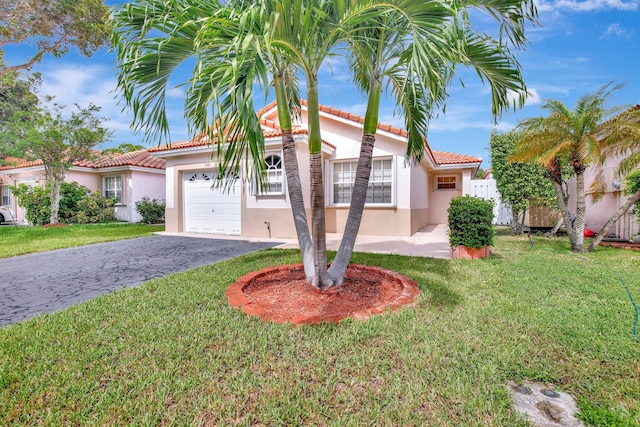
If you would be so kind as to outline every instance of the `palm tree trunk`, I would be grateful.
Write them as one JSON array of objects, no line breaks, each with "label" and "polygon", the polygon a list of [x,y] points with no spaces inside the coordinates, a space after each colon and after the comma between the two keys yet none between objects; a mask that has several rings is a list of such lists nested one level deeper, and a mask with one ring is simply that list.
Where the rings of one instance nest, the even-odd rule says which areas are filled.
[{"label": "palm tree trunk", "polygon": [[320,120],[318,94],[317,77],[313,75],[307,75],[307,110],[309,141],[310,163],[311,206],[312,224],[312,235],[314,254],[314,275],[312,279],[312,285],[320,289],[326,289],[332,287],[333,283],[330,278],[327,271],[326,236],[324,187],[322,157],[322,141],[320,131]]},{"label": "palm tree trunk", "polygon": [[604,225],[593,240],[588,249],[589,252],[593,252],[600,243],[606,234],[616,221],[637,203],[640,199],[640,190],[631,196],[623,206],[618,209],[618,210]]},{"label": "palm tree trunk", "polygon": [[279,122],[282,132],[283,159],[287,181],[287,189],[291,205],[294,223],[303,261],[304,268],[307,281],[312,281],[314,273],[314,264],[313,245],[309,229],[305,207],[296,150],[296,145],[292,133],[292,128],[291,115],[287,98],[285,84],[281,75],[275,75],[274,80]]},{"label": "palm tree trunk", "polygon": [[552,181],[555,192],[558,205],[568,234],[572,250],[576,251],[575,246],[575,240],[573,227],[570,218],[561,183],[555,182],[557,181]]},{"label": "palm tree trunk", "polygon": [[314,263],[313,244],[310,233],[307,219],[297,158],[295,142],[290,128],[288,131],[283,131],[282,139],[284,163],[287,182],[287,189],[291,205],[295,228],[302,257],[307,281],[312,281],[314,273]]},{"label": "palm tree trunk", "polygon": [[314,275],[312,279],[312,285],[320,289],[327,289],[333,286],[333,282],[329,279],[327,268],[326,243],[325,208],[324,203],[324,189],[321,153],[310,153],[310,160],[311,200],[312,228],[314,256]]},{"label": "palm tree trunk", "polygon": [[561,217],[557,222],[553,229],[544,235],[548,237],[555,236],[560,228],[564,222],[564,219]]},{"label": "palm tree trunk", "polygon": [[351,257],[360,226],[367,194],[372,164],[372,155],[375,142],[375,135],[370,133],[364,133],[362,137],[360,154],[351,199],[349,212],[342,240],[336,256],[329,270],[329,275],[337,286],[342,283]]},{"label": "palm tree trunk", "polygon": [[584,232],[585,224],[586,204],[585,199],[584,176],[584,171],[576,171],[576,194],[577,198],[576,209],[576,220],[573,229],[575,241],[575,247],[571,248],[576,252],[584,252]]},{"label": "palm tree trunk", "polygon": [[359,157],[347,221],[340,246],[333,262],[329,270],[329,275],[336,285],[342,283],[351,257],[360,226],[367,194],[372,164],[372,159],[378,122],[378,117],[382,85],[380,79],[373,79],[370,86],[367,108],[363,125],[363,132]]}]

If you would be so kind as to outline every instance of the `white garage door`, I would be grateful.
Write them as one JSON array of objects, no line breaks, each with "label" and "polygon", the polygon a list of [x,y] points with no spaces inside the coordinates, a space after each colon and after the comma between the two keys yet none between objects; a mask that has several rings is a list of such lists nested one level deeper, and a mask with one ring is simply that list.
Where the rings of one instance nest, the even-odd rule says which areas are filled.
[{"label": "white garage door", "polygon": [[223,192],[211,188],[213,181],[213,172],[209,171],[187,172],[183,176],[184,188],[184,208],[185,232],[240,235],[241,217],[241,199],[240,182],[237,180],[230,192]]}]

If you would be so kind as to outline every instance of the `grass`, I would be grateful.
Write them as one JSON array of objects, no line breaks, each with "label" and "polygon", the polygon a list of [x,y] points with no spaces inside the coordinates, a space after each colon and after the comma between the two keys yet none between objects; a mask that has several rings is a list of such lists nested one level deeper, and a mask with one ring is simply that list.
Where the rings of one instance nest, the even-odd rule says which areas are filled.
[{"label": "grass", "polygon": [[266,266],[300,261],[297,251],[265,250],[228,261],[155,280],[61,311],[0,329],[0,425],[361,425],[526,426],[525,420],[512,410],[506,383],[527,380],[543,382],[577,396],[582,417],[588,425],[640,425],[640,344],[632,334],[633,310],[620,278],[640,301],[640,253],[607,248],[577,258],[563,240],[529,239],[499,236],[491,260],[448,260],[356,253],[353,262],[377,265],[406,274],[418,281],[422,292],[415,306],[362,321],[347,320],[337,325],[296,326],[265,323],[228,306],[224,290],[239,276]]},{"label": "grass", "polygon": [[0,258],[5,258],[13,256],[97,243],[119,240],[150,235],[157,231],[164,231],[164,226],[152,226],[140,224],[122,223],[103,223],[105,224],[70,225],[58,227],[4,226],[0,227]]}]

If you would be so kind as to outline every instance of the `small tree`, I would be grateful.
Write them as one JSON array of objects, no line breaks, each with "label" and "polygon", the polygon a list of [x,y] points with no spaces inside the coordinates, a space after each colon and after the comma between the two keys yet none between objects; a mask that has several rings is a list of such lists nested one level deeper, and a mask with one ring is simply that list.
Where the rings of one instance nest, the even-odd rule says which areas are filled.
[{"label": "small tree", "polygon": [[492,173],[496,180],[496,184],[502,200],[510,205],[512,213],[511,229],[513,234],[521,234],[524,215],[532,200],[547,205],[552,205],[555,196],[553,187],[544,168],[534,164],[519,162],[511,162],[507,159],[512,155],[519,135],[514,131],[506,133],[493,132],[490,139],[491,161]]},{"label": "small tree", "polygon": [[78,111],[72,113],[69,119],[63,118],[63,108],[55,103],[52,109],[45,107],[40,108],[31,114],[32,120],[23,120],[25,113],[14,115],[10,132],[17,140],[14,155],[35,160],[39,159],[43,162],[47,180],[51,185],[50,190],[50,223],[54,224],[58,222],[58,216],[60,197],[60,187],[68,171],[76,161],[89,158],[92,154],[92,147],[108,139],[109,131],[99,125],[105,120],[94,116],[101,109],[91,104],[87,109],[76,105]]}]

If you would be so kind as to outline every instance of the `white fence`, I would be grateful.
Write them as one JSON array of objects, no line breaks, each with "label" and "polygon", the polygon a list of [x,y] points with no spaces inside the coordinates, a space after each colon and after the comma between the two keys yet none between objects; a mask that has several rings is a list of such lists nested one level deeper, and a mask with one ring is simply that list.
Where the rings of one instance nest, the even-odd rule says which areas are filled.
[{"label": "white fence", "polygon": [[495,203],[494,206],[494,218],[493,223],[499,225],[509,225],[511,222],[511,209],[507,204],[502,202],[497,188],[495,179],[485,179],[481,180],[471,180],[471,186],[470,195],[486,199],[493,199]]}]

